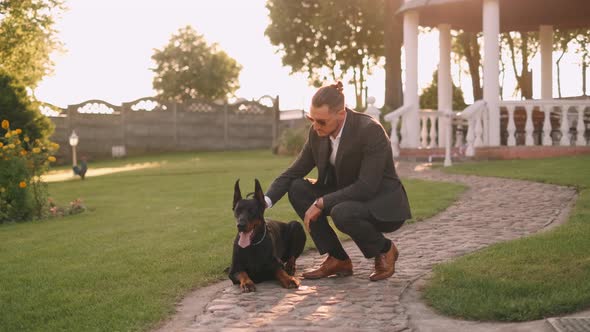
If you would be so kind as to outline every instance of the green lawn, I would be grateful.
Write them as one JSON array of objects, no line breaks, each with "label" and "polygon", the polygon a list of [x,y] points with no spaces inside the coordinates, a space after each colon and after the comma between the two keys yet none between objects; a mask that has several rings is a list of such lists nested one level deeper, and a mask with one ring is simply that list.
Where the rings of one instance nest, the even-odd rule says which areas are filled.
[{"label": "green lawn", "polygon": [[[80,197],[90,209],[83,214],[40,222],[0,225],[0,331],[112,331],[147,330],[173,313],[176,301],[192,289],[227,278],[223,271],[230,263],[232,245],[236,230],[231,210],[234,181],[240,177],[243,194],[253,191],[255,177],[259,177],[264,189],[289,164],[292,158],[275,156],[265,151],[171,154],[89,164],[91,168],[121,166],[127,163],[159,161],[160,167],[50,184],[49,188],[52,198],[63,204]],[[416,219],[422,219],[443,209],[463,191],[463,187],[456,185],[404,180]],[[268,217],[281,220],[297,219],[286,197],[266,213]],[[308,248],[313,243],[308,236]]]},{"label": "green lawn", "polygon": [[452,167],[446,171],[456,173],[514,178],[551,183],[576,187],[579,192],[579,197],[567,223],[549,232],[514,241],[495,245],[476,253],[460,258],[453,262],[436,266],[433,278],[425,292],[426,299],[438,310],[448,315],[477,320],[526,321],[590,308],[590,156],[537,160],[503,161],[465,164]]}]

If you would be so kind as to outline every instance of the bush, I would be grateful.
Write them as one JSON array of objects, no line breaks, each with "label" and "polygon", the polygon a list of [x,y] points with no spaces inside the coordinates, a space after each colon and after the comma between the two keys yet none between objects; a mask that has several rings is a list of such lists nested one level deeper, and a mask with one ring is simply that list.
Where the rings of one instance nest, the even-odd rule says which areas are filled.
[{"label": "bush", "polygon": [[[10,121],[13,128],[20,128],[27,133],[28,137],[33,141],[37,140],[46,141],[52,133],[54,128],[52,122],[46,117],[39,112],[37,103],[28,96],[25,88],[9,75],[0,70],[0,112],[1,118]],[[6,134],[6,129],[0,127],[0,137]]]},{"label": "bush", "polygon": [[[430,85],[424,89],[420,97],[419,103],[421,109],[431,109],[435,110],[438,109],[438,71],[436,70],[433,75],[433,79]],[[458,87],[452,84],[452,92],[453,94],[452,99],[452,104],[453,110],[463,111],[467,106],[464,100],[463,91]]]},{"label": "bush", "polygon": [[15,158],[7,160],[0,160],[0,222],[9,221],[17,221],[31,219],[34,209],[30,190],[26,188],[29,177],[26,170],[26,165],[24,160],[19,158]]},{"label": "bush", "polygon": [[20,129],[11,130],[9,121],[2,118],[1,127],[6,133],[0,140],[0,223],[10,221],[20,221],[43,218],[47,213],[47,185],[41,181],[41,176],[48,168],[50,163],[56,161],[52,154],[60,147],[54,143],[45,143],[40,139],[33,140]]},{"label": "bush", "polygon": [[297,155],[301,151],[307,139],[309,128],[305,126],[304,127],[288,128],[282,131],[279,140],[278,154]]}]

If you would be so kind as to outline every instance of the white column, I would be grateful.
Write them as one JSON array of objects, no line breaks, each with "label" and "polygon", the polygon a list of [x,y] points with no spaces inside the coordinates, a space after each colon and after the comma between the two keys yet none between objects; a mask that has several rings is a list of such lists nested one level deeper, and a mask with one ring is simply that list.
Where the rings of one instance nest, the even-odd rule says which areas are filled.
[{"label": "white column", "polygon": [[405,69],[405,80],[404,105],[411,105],[412,109],[405,115],[403,119],[407,132],[407,138],[404,147],[413,148],[419,148],[420,138],[420,122],[418,110],[419,108],[418,85],[418,33],[419,15],[417,11],[412,10],[404,13],[404,35]]},{"label": "white column", "polygon": [[500,112],[499,103],[500,99],[499,78],[499,55],[500,11],[499,0],[483,0],[483,24],[484,40],[483,97],[487,104],[488,134],[487,141],[490,146],[500,146]]},{"label": "white column", "polygon": [[553,44],[553,27],[549,25],[542,25],[539,32],[540,40],[541,68],[541,99],[553,99],[553,81],[552,68],[553,60],[552,62]]},{"label": "white column", "polygon": [[[451,63],[451,40],[450,25],[446,24],[441,24],[438,26],[439,34],[439,54],[438,77],[438,107],[439,111],[452,111],[452,92]],[[442,147],[446,146],[447,124],[450,118],[444,117],[439,117],[439,146]]]}]

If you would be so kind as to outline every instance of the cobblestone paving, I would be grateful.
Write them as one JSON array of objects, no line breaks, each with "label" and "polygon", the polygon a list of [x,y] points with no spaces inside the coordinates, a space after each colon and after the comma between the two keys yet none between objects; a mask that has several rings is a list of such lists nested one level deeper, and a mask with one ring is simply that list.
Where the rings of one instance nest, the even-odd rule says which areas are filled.
[{"label": "cobblestone paving", "polygon": [[[427,220],[404,226],[390,236],[400,250],[400,257],[396,265],[396,275],[384,281],[370,282],[368,277],[373,267],[373,260],[365,259],[352,241],[344,244],[354,264],[354,275],[346,278],[331,278],[319,280],[302,280],[302,286],[295,290],[284,290],[276,283],[270,282],[258,284],[256,293],[242,294],[238,288],[230,283],[207,304],[203,312],[195,312],[192,321],[186,323],[182,331],[331,331],[408,331],[412,329],[405,309],[400,302],[401,295],[407,286],[431,270],[433,265],[476,250],[494,243],[515,239],[538,231],[551,224],[575,196],[574,189],[552,185],[514,180],[445,174],[434,170],[415,171],[417,164],[404,163],[397,166],[402,179],[411,178],[462,183],[470,187],[459,200],[443,212]],[[309,252],[298,260],[298,274],[319,265],[325,258]]]},{"label": "cobblestone paving", "polygon": [[550,322],[557,332],[586,332],[590,331],[590,318],[584,318],[568,317],[566,318],[561,318],[549,319],[549,323]]}]

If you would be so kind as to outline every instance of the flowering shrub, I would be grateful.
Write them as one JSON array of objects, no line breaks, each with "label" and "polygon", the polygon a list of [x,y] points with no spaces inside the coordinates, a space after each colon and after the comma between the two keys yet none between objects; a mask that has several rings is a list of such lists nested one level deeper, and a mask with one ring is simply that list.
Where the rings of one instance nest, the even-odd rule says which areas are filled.
[{"label": "flowering shrub", "polygon": [[70,203],[69,207],[61,207],[55,204],[53,200],[50,198],[48,199],[49,211],[50,217],[61,217],[81,213],[85,211],[87,207],[83,203],[81,199],[77,199],[71,202]]},{"label": "flowering shrub", "polygon": [[4,137],[0,137],[0,222],[13,221],[19,221],[43,218],[48,212],[47,185],[41,181],[41,176],[48,168],[51,162],[55,162],[56,158],[52,154],[60,147],[56,144],[38,139],[32,140],[20,129],[11,130],[9,120],[1,120],[1,126],[6,132]]}]

